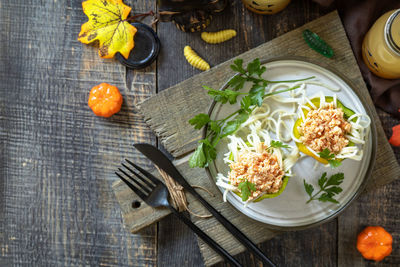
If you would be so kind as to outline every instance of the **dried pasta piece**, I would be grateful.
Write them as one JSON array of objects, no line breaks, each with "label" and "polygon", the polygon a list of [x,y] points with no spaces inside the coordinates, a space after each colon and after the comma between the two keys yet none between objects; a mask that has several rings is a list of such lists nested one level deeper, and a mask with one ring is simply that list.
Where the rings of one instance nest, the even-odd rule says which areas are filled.
[{"label": "dried pasta piece", "polygon": [[212,44],[216,44],[224,42],[236,36],[236,31],[231,29],[226,29],[228,30],[223,30],[216,32],[202,32],[201,37],[205,42]]},{"label": "dried pasta piece", "polygon": [[184,49],[184,55],[189,63],[190,64],[194,67],[201,70],[205,71],[210,69],[210,66],[206,61],[196,54],[196,52],[192,50],[193,49],[189,46],[185,46]]}]

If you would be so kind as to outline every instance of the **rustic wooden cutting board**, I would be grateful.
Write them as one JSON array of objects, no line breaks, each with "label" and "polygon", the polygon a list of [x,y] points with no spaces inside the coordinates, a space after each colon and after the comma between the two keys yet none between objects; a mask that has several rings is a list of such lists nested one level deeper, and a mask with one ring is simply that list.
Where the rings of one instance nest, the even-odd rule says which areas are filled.
[{"label": "rustic wooden cutting board", "polygon": [[[163,91],[141,103],[139,109],[145,121],[160,139],[164,147],[175,157],[179,159],[175,162],[178,168],[192,185],[200,185],[210,189],[214,197],[203,191],[199,191],[211,204],[253,240],[258,244],[274,236],[277,232],[269,229],[263,224],[248,218],[240,213],[229,204],[222,202],[222,198],[218,190],[211,182],[203,169],[189,169],[187,162],[190,153],[197,147],[197,140],[201,138],[201,133],[186,122],[196,114],[208,111],[211,101],[202,86],[207,85],[214,88],[220,88],[234,73],[229,67],[235,58],[232,59]],[[363,101],[369,105],[373,106],[369,93],[363,80],[337,12],[333,12],[329,14],[257,47],[237,57],[243,59],[245,64],[255,58],[262,58],[292,55],[301,56],[326,63],[343,73],[351,80]],[[117,181],[112,185],[121,207],[125,227],[132,232],[136,232],[169,214],[169,210],[161,209],[154,209],[142,203],[139,208],[134,208],[132,204],[140,199],[121,182]],[[400,177],[400,168],[387,141],[375,109],[372,115],[376,124],[378,143],[377,156],[374,170],[371,178],[367,186],[367,190],[390,182]],[[192,221],[206,232],[233,255],[242,252],[245,248],[232,237],[214,218],[204,219],[192,216]],[[303,40],[301,34],[304,29],[309,29],[317,33],[334,48],[335,56],[331,59],[327,59],[310,49]],[[199,244],[206,266],[214,264],[222,259],[199,239]],[[200,204],[188,195],[189,208],[196,213],[207,213]]]}]

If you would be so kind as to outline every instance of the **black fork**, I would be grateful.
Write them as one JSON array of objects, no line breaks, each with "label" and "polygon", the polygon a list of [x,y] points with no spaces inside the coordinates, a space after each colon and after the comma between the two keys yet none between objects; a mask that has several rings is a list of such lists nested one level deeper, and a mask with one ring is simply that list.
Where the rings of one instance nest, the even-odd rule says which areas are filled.
[{"label": "black fork", "polygon": [[[122,166],[126,169],[118,168],[121,173],[115,172],[117,176],[129,186],[146,204],[153,207],[168,207],[175,216],[176,216],[190,228],[204,241],[220,255],[234,266],[241,266],[241,264],[197,226],[188,218],[178,211],[168,201],[169,193],[167,187],[158,179],[150,173],[132,162],[126,159],[126,161],[129,165],[122,163]],[[136,168],[141,174],[135,171]],[[133,174],[136,178],[132,178]]]}]

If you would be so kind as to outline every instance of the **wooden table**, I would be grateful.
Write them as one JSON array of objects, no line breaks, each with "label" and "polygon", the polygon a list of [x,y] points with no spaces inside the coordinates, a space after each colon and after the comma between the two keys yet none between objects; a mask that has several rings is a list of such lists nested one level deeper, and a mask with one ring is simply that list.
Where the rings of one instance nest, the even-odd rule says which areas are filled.
[{"label": "wooden table", "polygon": [[[195,236],[173,217],[169,217],[137,234],[131,234],[123,228],[119,207],[110,185],[116,178],[113,172],[126,156],[149,164],[131,148],[132,143],[137,141],[157,143],[157,139],[148,129],[135,110],[135,104],[150,96],[199,72],[186,63],[182,54],[183,45],[188,44],[202,52],[199,35],[180,32],[170,23],[159,23],[156,28],[162,44],[162,50],[156,63],[144,70],[134,71],[126,69],[114,60],[103,60],[98,57],[96,48],[78,43],[77,38],[81,24],[87,20],[81,9],[81,1],[63,1],[3,0],[0,5],[0,174],[0,266],[73,266],[77,265],[106,266],[203,266]],[[398,245],[400,224],[398,208],[400,204],[400,180],[363,195],[337,219],[316,228],[297,232],[287,232],[261,245],[262,250],[281,266],[362,266],[366,265],[393,266],[400,263],[400,252]],[[234,1],[224,15],[216,16],[209,29],[234,28],[239,32],[236,40],[208,49],[206,57],[213,67],[220,63],[333,10],[333,8],[324,9],[310,1],[294,1],[282,13],[272,16],[261,16],[248,12],[239,1]],[[358,253],[349,252],[347,248],[354,246],[357,234],[365,225],[381,225],[394,235],[395,245],[391,256],[379,264],[364,261]],[[121,112],[110,119],[96,118],[86,105],[89,89],[100,82],[109,82],[120,87],[125,101]],[[137,13],[156,10],[155,1],[125,1]],[[400,122],[378,109],[387,135],[391,135],[391,127]],[[261,266],[251,254],[244,253],[237,257],[246,266]],[[395,153],[400,162],[400,148],[395,148]],[[351,237],[343,234],[344,230],[354,233]]]}]

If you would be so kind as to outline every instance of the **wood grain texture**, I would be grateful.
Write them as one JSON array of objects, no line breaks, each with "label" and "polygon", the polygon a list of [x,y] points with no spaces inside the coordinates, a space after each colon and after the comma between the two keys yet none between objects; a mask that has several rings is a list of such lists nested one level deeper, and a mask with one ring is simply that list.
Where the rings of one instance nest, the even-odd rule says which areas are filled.
[{"label": "wood grain texture", "polygon": [[[135,110],[135,104],[155,93],[155,64],[145,72],[135,72],[131,87],[127,87],[125,68],[114,60],[100,59],[96,48],[78,43],[77,38],[81,24],[88,20],[81,9],[81,1],[13,1],[0,2],[0,127],[1,131],[0,234],[0,266],[142,266],[156,264],[156,226],[143,230],[142,235],[131,235],[122,227],[120,210],[110,185],[115,178],[114,170],[127,155],[145,163],[132,149],[132,141],[156,141]],[[87,105],[87,99],[90,88],[102,81],[117,85],[124,97],[124,102],[121,112],[109,119],[95,117]],[[137,4],[145,6],[148,1],[133,1]]]},{"label": "wood grain texture", "polygon": [[[137,71],[127,70],[114,60],[101,60],[95,47],[84,45],[76,40],[82,23],[87,20],[81,9],[81,1],[75,0],[40,1],[2,0],[0,6],[0,266],[204,266],[195,236],[170,216],[164,220],[133,235],[123,228],[120,209],[110,184],[117,179],[112,172],[126,156],[147,168],[151,165],[130,146],[135,142],[157,143],[157,139],[149,130],[137,112],[136,105],[155,93],[157,85],[161,91],[200,72],[187,65],[180,53],[184,45],[189,43],[214,66],[295,28],[329,11],[310,1],[294,1],[282,12],[273,16],[259,16],[245,10],[239,0],[235,0],[225,14],[217,15],[208,30],[218,30],[229,26],[238,30],[238,38],[214,47],[203,44],[198,35],[182,33],[169,23],[158,23],[158,30],[163,46],[158,62],[143,70]],[[360,198],[355,209],[346,213],[346,221],[334,221],[314,229],[281,234],[260,246],[280,266],[310,266],[377,265],[362,260],[354,250],[352,239],[363,224],[381,224],[393,233],[399,229],[397,208],[400,204],[396,188],[400,185],[396,182]],[[122,111],[111,119],[104,119],[93,116],[86,103],[89,89],[99,82],[115,83],[125,98]],[[125,3],[133,7],[133,14],[155,9],[155,0],[124,0]],[[381,111],[380,116],[387,135],[391,135],[391,127],[400,122]],[[400,250],[395,246],[392,256],[377,266],[395,266],[399,261]],[[244,266],[261,266],[248,252],[237,256]],[[396,159],[400,162],[400,148],[395,148]],[[334,229],[339,227],[344,227],[339,233]]]}]

